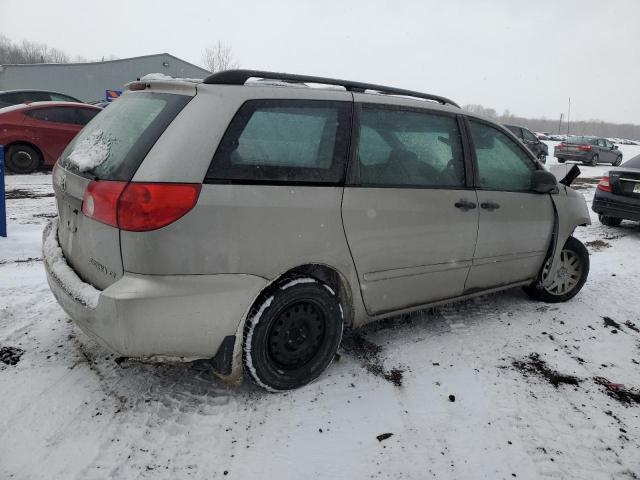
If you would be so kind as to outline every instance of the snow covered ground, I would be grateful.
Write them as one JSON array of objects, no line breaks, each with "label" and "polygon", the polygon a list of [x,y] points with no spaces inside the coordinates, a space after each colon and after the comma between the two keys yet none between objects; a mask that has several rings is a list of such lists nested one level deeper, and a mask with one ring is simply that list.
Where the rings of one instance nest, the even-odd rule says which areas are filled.
[{"label": "snow covered ground", "polygon": [[[591,251],[591,274],[582,292],[571,302],[554,306],[530,301],[519,289],[368,327],[347,338],[340,357],[318,381],[297,391],[279,395],[265,393],[247,382],[239,388],[226,387],[198,365],[150,365],[115,362],[113,356],[81,333],[69,320],[49,292],[41,260],[41,231],[47,218],[56,214],[48,174],[7,177],[9,238],[0,240],[0,479],[168,479],[265,478],[352,479],[375,478],[501,479],[505,478],[640,479],[640,406],[629,389],[640,387],[640,259],[640,225],[624,221],[620,228],[606,228],[597,222],[575,233]],[[583,179],[580,190],[590,203],[595,185]],[[585,177],[599,177],[608,167],[583,167]]]}]

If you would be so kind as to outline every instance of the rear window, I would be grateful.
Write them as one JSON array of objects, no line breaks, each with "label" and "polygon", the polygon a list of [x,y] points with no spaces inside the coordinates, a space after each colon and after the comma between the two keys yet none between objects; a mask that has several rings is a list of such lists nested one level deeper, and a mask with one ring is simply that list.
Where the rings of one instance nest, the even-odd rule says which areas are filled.
[{"label": "rear window", "polygon": [[597,138],[592,137],[578,136],[569,136],[566,142],[566,143],[570,144],[583,145],[591,144],[589,145],[597,145]]},{"label": "rear window", "polygon": [[165,129],[192,98],[188,96],[162,93],[142,92],[124,95],[108,109],[103,111],[92,120],[85,127],[66,148],[59,160],[63,167],[74,172],[101,179],[129,181],[132,177],[146,155]]},{"label": "rear window", "polygon": [[335,184],[344,180],[351,106],[349,102],[305,100],[252,100],[243,104],[228,128],[215,154],[206,178],[207,182],[291,182]]},{"label": "rear window", "polygon": [[638,155],[621,164],[621,167],[634,168],[640,168],[640,155]]}]

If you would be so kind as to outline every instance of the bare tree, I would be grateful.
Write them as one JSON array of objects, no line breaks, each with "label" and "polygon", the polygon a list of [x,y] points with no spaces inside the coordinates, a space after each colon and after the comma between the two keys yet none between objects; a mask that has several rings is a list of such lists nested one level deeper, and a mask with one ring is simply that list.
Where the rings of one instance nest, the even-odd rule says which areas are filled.
[{"label": "bare tree", "polygon": [[0,34],[0,64],[23,64],[46,63],[69,63],[69,57],[66,53],[58,49],[49,47],[47,44],[24,40],[20,43],[14,43],[5,36]]},{"label": "bare tree", "polygon": [[219,40],[217,43],[205,48],[202,53],[202,61],[207,69],[213,73],[219,72],[220,71],[234,69],[239,67],[239,63],[234,59],[231,46],[224,44]]}]

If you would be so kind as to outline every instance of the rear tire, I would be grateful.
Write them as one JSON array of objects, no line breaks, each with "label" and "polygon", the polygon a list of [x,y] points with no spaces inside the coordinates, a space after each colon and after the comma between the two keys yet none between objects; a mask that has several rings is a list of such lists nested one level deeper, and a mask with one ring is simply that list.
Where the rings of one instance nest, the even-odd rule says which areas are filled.
[{"label": "rear tire", "polygon": [[590,165],[594,167],[598,165],[599,156],[597,154],[593,156],[591,160]]},{"label": "rear tire", "polygon": [[342,338],[343,322],[343,312],[336,294],[330,287],[311,277],[299,277],[283,281],[253,309],[245,325],[243,343],[243,359],[244,369],[255,384],[272,392],[285,391],[301,387],[317,378],[329,365],[333,359]]},{"label": "rear tire", "polygon": [[612,227],[616,227],[620,225],[622,221],[622,219],[617,217],[613,217],[600,214],[598,218],[599,218],[599,222],[604,225]]},{"label": "rear tire", "polygon": [[563,248],[561,253],[560,264],[553,283],[548,287],[543,286],[542,281],[546,276],[546,272],[550,263],[550,259],[547,261],[540,274],[538,280],[529,285],[524,287],[524,291],[533,299],[550,303],[555,303],[564,302],[572,298],[579,292],[586,281],[589,271],[589,254],[586,248],[580,241],[573,237],[569,237]]},{"label": "rear tire", "polygon": [[24,144],[12,145],[7,149],[5,161],[7,169],[14,173],[21,174],[26,174],[34,172],[41,165],[42,159],[41,155],[32,147]]}]

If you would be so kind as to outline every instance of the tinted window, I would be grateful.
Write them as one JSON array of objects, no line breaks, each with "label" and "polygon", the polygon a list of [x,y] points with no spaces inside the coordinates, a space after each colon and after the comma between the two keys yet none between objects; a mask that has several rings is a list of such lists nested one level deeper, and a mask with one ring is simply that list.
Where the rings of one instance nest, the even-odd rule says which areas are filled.
[{"label": "tinted window", "polygon": [[471,133],[476,156],[478,183],[480,188],[491,190],[523,191],[530,189],[532,172],[536,169],[534,164],[522,148],[506,135],[497,129],[482,123],[470,119]]},{"label": "tinted window", "polygon": [[605,147],[606,147],[606,141],[603,139],[598,139],[597,142],[598,146]]},{"label": "tinted window", "polygon": [[362,185],[377,186],[452,187],[465,186],[464,165],[461,137],[456,118],[432,113],[385,108],[380,106],[362,105],[360,132],[355,177],[355,182]]},{"label": "tinted window", "polygon": [[584,145],[588,144],[595,145],[599,144],[597,139],[593,137],[577,136],[569,136],[566,142],[570,144]]},{"label": "tinted window", "polygon": [[519,138],[521,139],[523,138],[522,133],[522,129],[518,127],[509,125],[505,125],[505,127],[513,133]]},{"label": "tinted window", "polygon": [[61,94],[52,93],[50,96],[52,101],[60,101],[73,102],[77,102],[77,100],[71,97]]},{"label": "tinted window", "polygon": [[634,168],[640,168],[640,155],[639,155],[630,159],[622,164],[621,167]]},{"label": "tinted window", "polygon": [[75,109],[62,107],[52,108],[44,108],[28,111],[27,115],[38,120],[57,123],[74,124],[76,123]]},{"label": "tinted window", "polygon": [[[82,172],[87,171],[101,179],[129,181],[148,152],[173,119],[193,97],[182,95],[145,92],[139,93],[127,93],[84,128],[67,147],[60,157],[61,166],[73,171]],[[78,159],[91,150],[95,153],[99,153],[104,156],[96,161],[97,166],[88,169],[81,165]],[[73,161],[69,158],[73,153]]]},{"label": "tinted window", "polygon": [[338,183],[343,181],[348,140],[351,104],[346,102],[296,100],[251,100],[242,106],[232,121],[220,144],[207,174],[207,180],[272,181]]},{"label": "tinted window", "polygon": [[100,112],[99,110],[84,108],[76,108],[76,123],[80,125],[85,125],[96,116]]},{"label": "tinted window", "polygon": [[538,140],[536,136],[528,130],[524,128],[522,129],[523,135],[523,137],[524,141],[529,142],[537,143]]}]

